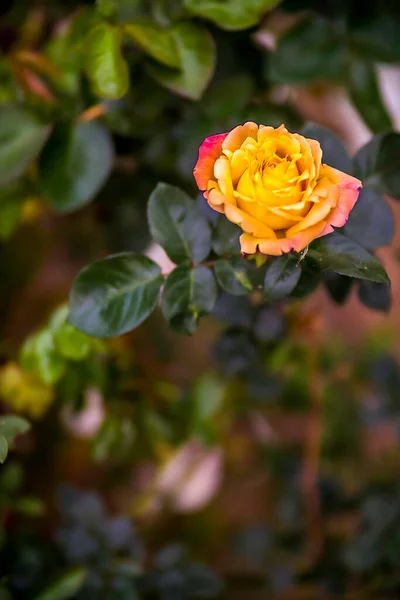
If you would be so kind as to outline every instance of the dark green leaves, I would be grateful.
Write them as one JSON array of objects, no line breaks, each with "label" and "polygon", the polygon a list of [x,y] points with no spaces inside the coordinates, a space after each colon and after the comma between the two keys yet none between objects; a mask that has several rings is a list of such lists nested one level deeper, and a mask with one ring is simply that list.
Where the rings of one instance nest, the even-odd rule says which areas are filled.
[{"label": "dark green leaves", "polygon": [[339,233],[332,233],[320,239],[313,243],[308,252],[308,256],[313,259],[322,270],[330,270],[345,275],[356,278],[383,283],[389,283],[389,279],[385,270],[381,263],[371,254],[356,242]]},{"label": "dark green leaves", "polygon": [[131,39],[145,52],[155,59],[168,67],[175,68],[180,68],[180,57],[178,53],[177,46],[174,38],[168,30],[162,27],[155,22],[149,19],[142,19],[142,20],[124,24],[123,30],[127,36]]},{"label": "dark green leaves", "polygon": [[296,259],[290,254],[287,254],[275,259],[268,268],[266,274],[264,282],[264,291],[269,302],[273,302],[281,300],[292,292],[296,286],[300,278],[301,272],[301,268],[297,263]]},{"label": "dark green leaves", "polygon": [[213,232],[212,241],[212,248],[216,254],[220,256],[226,254],[239,254],[240,250],[239,238],[242,231],[238,226],[232,223],[224,216],[220,216],[218,219]]},{"label": "dark green leaves", "polygon": [[192,269],[189,266],[181,265],[171,272],[166,281],[163,293],[162,302],[162,307],[163,313],[172,328],[183,333],[193,334],[196,328],[198,320],[201,315],[209,313],[213,309],[217,296],[217,287],[212,273],[210,269],[206,267],[199,267]]},{"label": "dark green leaves", "polygon": [[134,253],[122,253],[93,263],[84,268],[77,277],[72,288],[70,298],[70,320],[75,327],[90,335],[98,337],[108,337],[120,335],[140,325],[151,313],[155,306],[163,280],[159,266],[147,257]]},{"label": "dark green leaves", "polygon": [[375,65],[366,60],[353,58],[349,61],[348,74],[348,89],[350,93],[351,100],[370,129],[376,133],[387,131],[393,128],[390,117],[386,109],[380,92]]},{"label": "dark green leaves", "polygon": [[382,283],[367,281],[361,281],[359,287],[359,299],[363,304],[372,309],[387,312],[390,310],[391,304],[391,300],[390,285],[386,283]]},{"label": "dark green leaves", "polygon": [[399,200],[400,200],[400,134],[392,132],[391,133],[376,135],[369,143],[362,147],[355,157],[355,175],[361,179],[365,187],[370,187],[380,193],[385,193]]},{"label": "dark green leaves", "polygon": [[0,186],[2,186],[23,173],[31,161],[37,157],[49,133],[49,127],[41,122],[35,115],[27,109],[21,107],[11,106],[2,106],[0,109]]},{"label": "dark green leaves", "polygon": [[215,276],[221,287],[226,291],[234,295],[242,295],[251,292],[253,287],[249,275],[249,265],[247,260],[237,256],[233,256],[226,259],[221,259],[217,261],[214,267]]},{"label": "dark green leaves", "polygon": [[319,80],[334,79],[340,79],[344,71],[346,55],[346,48],[340,34],[329,19],[319,16],[302,19],[280,39],[276,50],[269,58],[269,75],[273,81],[280,83],[297,84],[304,84]]},{"label": "dark green leaves", "polygon": [[152,65],[149,69],[153,77],[163,85],[174,92],[190,99],[197,100],[201,97],[213,74],[215,65],[215,49],[213,39],[206,29],[193,23],[185,22],[179,22],[170,31],[178,52],[180,69],[176,70],[169,69],[160,65]]},{"label": "dark green leaves", "polygon": [[240,30],[252,27],[258,23],[265,12],[273,8],[280,0],[226,0],[222,2],[219,0],[184,0],[185,7],[193,14],[210,20],[220,27],[230,30]]},{"label": "dark green leaves", "polygon": [[150,197],[148,207],[148,217],[150,230],[154,241],[162,246],[173,262],[178,263],[185,261],[193,261],[198,262],[204,260],[209,254],[211,247],[211,231],[207,222],[198,209],[194,201],[178,188],[160,182]]},{"label": "dark green leaves", "polygon": [[129,75],[128,66],[121,52],[121,35],[119,30],[106,23],[101,23],[92,30],[87,39],[85,45],[85,68],[94,90],[96,94],[102,97],[114,99],[120,98],[127,92],[129,85]]},{"label": "dark green leaves", "polygon": [[349,219],[344,229],[345,234],[350,238],[354,240],[367,249],[374,250],[382,246],[390,245],[394,234],[394,221],[392,211],[387,202],[379,195],[371,189],[365,188],[360,190],[359,197],[349,217]]},{"label": "dark green leaves", "polygon": [[301,129],[301,134],[307,138],[315,139],[320,142],[321,148],[323,153],[322,162],[346,173],[352,173],[352,164],[351,159],[343,143],[333,132],[326,128],[312,123],[308,123]]},{"label": "dark green leaves", "polygon": [[79,124],[71,128],[60,127],[55,130],[41,156],[39,168],[40,187],[47,200],[58,210],[62,212],[68,212],[86,205],[92,200],[105,182],[111,172],[113,157],[113,148],[110,135],[105,129],[95,122]]}]

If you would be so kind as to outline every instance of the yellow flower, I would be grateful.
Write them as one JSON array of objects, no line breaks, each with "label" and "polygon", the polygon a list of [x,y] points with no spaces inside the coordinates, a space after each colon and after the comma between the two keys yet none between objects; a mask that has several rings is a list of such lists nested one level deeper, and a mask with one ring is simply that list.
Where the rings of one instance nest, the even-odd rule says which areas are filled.
[{"label": "yellow flower", "polygon": [[260,253],[277,256],[294,250],[300,252],[314,239],[332,232],[334,227],[344,226],[358,197],[361,182],[357,179],[322,163],[322,152],[319,142],[291,133],[282,125],[276,128],[248,122],[235,128],[231,132],[208,137],[201,146],[194,174],[198,186],[213,209],[224,214],[232,222],[240,226],[243,231],[240,239],[242,252],[249,254]]},{"label": "yellow flower", "polygon": [[54,391],[51,387],[42,383],[35,375],[25,372],[17,364],[9,362],[0,371],[0,396],[2,401],[16,412],[20,412],[34,418],[40,418],[47,410],[54,399]]}]

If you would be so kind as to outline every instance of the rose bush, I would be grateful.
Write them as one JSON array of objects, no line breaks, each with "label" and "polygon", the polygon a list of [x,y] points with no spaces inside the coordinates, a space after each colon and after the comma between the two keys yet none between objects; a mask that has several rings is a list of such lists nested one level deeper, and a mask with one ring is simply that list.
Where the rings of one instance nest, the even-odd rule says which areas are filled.
[{"label": "rose bush", "polygon": [[319,142],[288,131],[283,125],[277,128],[249,122],[234,128],[231,132],[208,137],[200,147],[199,156],[194,172],[196,183],[213,209],[224,214],[232,222],[240,226],[243,231],[240,239],[242,252],[252,255],[258,251],[267,255],[279,256],[292,250],[301,251],[314,239],[332,232],[334,227],[342,227],[347,221],[349,215],[358,197],[362,181],[322,163],[322,151]]}]

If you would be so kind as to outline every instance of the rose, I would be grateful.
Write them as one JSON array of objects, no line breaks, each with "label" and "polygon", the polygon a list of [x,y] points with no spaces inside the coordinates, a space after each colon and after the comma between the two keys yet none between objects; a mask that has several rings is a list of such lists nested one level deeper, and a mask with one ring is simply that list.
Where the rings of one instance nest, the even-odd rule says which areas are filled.
[{"label": "rose", "polygon": [[240,226],[243,231],[240,240],[242,252],[248,254],[260,253],[277,256],[294,250],[299,252],[315,239],[332,232],[334,227],[344,226],[358,197],[361,181],[321,162],[322,152],[319,142],[288,131],[283,125],[277,128],[248,122],[235,128],[231,132],[212,136],[205,139],[199,150],[199,156],[194,172],[196,183],[213,209],[224,214],[232,222]]}]

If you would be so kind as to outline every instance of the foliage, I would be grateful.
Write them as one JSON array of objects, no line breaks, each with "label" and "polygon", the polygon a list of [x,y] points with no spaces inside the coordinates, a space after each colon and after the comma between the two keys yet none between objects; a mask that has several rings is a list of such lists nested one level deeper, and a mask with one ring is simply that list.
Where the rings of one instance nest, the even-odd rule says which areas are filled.
[{"label": "foliage", "polygon": [[[0,329],[0,507],[0,598],[131,600],[253,597],[399,597],[398,559],[400,502],[397,467],[400,369],[391,337],[382,330],[353,344],[333,334],[331,301],[352,311],[342,330],[351,329],[351,317],[365,308],[387,314],[396,303],[385,266],[392,266],[386,248],[393,243],[395,220],[388,197],[400,200],[400,134],[395,132],[379,76],[382,62],[398,66],[400,10],[387,0],[372,3],[302,0],[121,0],[30,2],[25,0],[0,7]],[[364,185],[346,226],[311,242],[305,252],[273,257],[241,255],[239,242],[240,228],[210,209],[197,190],[191,173],[203,138],[227,131],[248,120],[287,128],[321,142],[324,163],[359,178]],[[305,122],[298,98],[335,92],[339,89],[370,132],[369,140],[350,156],[339,134],[317,122]]]}]

